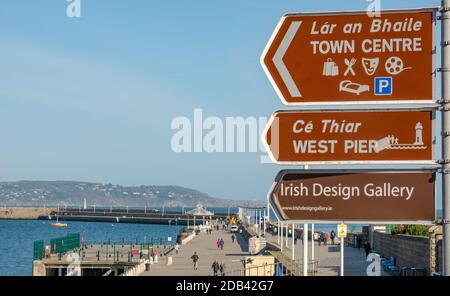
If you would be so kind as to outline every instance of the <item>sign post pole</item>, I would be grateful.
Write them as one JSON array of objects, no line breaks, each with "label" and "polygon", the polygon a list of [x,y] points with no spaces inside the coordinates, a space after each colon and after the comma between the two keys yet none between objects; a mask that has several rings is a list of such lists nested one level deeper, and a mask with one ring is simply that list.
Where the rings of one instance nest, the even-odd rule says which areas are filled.
[{"label": "sign post pole", "polygon": [[281,252],[283,252],[283,245],[284,247],[283,243],[284,231],[284,227],[283,222],[280,222],[280,227],[279,227],[281,232],[280,233],[280,245],[281,249],[280,247]]},{"label": "sign post pole", "polygon": [[344,276],[344,240],[347,236],[347,225],[345,224],[339,224],[338,227],[338,236],[340,239],[340,276]]},{"label": "sign post pole", "polygon": [[313,262],[315,258],[314,249],[315,246],[313,245],[315,244],[314,239],[314,224],[311,224],[311,231],[312,235],[311,244],[311,259]]},{"label": "sign post pole", "polygon": [[344,276],[344,237],[341,237],[340,240],[340,252],[341,250],[340,259],[340,276]]},{"label": "sign post pole", "polygon": [[287,222],[285,228],[286,234],[285,243],[286,249],[288,246],[288,239],[289,229],[289,225]]},{"label": "sign post pole", "polygon": [[442,15],[442,38],[441,42],[442,46],[442,97],[444,104],[442,115],[443,149],[443,158],[444,162],[443,169],[443,223],[444,243],[443,254],[444,262],[443,269],[444,275],[449,276],[450,274],[450,209],[450,163],[447,162],[450,158],[450,114],[448,109],[450,106],[450,43],[450,0],[442,0],[442,6],[443,10]]},{"label": "sign post pole", "polygon": [[277,242],[280,246],[280,221],[278,220],[276,225],[277,227]]},{"label": "sign post pole", "polygon": [[292,260],[295,261],[295,246],[294,235],[295,227],[294,229],[295,225],[293,223],[292,226]]},{"label": "sign post pole", "polygon": [[306,276],[308,275],[308,224],[304,224],[303,229],[303,246],[304,250],[303,255],[303,275]]},{"label": "sign post pole", "polygon": [[267,210],[263,209],[263,235],[265,238],[266,234],[266,221],[267,217],[266,215],[266,211]]}]

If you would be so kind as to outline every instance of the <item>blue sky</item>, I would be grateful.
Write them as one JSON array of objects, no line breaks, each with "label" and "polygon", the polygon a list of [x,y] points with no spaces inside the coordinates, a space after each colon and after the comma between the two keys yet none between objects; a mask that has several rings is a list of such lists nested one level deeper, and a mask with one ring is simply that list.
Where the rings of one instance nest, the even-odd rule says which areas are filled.
[{"label": "blue sky", "polygon": [[[213,196],[237,199],[264,199],[274,177],[282,167],[260,163],[260,153],[173,153],[169,145],[174,132],[169,126],[175,116],[193,117],[193,108],[202,108],[205,116],[270,116],[276,109],[285,109],[266,77],[259,63],[260,56],[280,17],[287,12],[297,12],[339,10],[365,10],[368,4],[365,0],[326,1],[210,0],[181,1],[163,0],[142,1],[82,0],[82,19],[71,19],[65,15],[67,2],[63,0],[2,0],[0,7],[0,125],[2,143],[0,147],[0,181],[29,180],[74,180],[116,183],[126,185],[154,184],[159,185],[180,185],[204,191]],[[438,6],[440,1],[410,0],[382,0],[382,9]]]}]

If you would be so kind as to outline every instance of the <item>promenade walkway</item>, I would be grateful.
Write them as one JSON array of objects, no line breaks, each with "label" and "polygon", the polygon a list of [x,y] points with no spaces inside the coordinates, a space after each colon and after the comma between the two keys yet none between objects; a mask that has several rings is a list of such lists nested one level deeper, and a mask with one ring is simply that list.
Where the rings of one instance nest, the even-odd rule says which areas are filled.
[{"label": "promenade walkway", "polygon": [[[173,264],[168,266],[166,257],[160,258],[160,262],[151,266],[151,270],[144,273],[143,276],[205,276],[212,275],[212,270],[211,266],[214,260],[223,261],[226,267],[226,271],[237,270],[243,270],[243,265],[241,262],[248,253],[248,242],[239,234],[237,234],[237,239],[233,244],[231,238],[231,232],[221,230],[217,231],[213,231],[211,235],[205,234],[201,234],[197,236],[191,241],[185,245],[180,246],[178,254],[172,253]],[[199,255],[198,270],[194,270],[191,257],[195,251]],[[225,243],[223,250],[218,249],[216,243],[218,238],[223,238]]]}]

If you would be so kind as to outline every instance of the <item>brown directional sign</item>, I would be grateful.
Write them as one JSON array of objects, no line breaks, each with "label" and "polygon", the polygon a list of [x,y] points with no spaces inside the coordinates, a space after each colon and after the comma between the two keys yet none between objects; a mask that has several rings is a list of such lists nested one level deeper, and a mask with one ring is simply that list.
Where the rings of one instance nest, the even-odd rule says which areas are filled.
[{"label": "brown directional sign", "polygon": [[311,172],[305,171],[281,171],[269,195],[269,200],[279,219],[286,221],[298,221],[311,223],[324,222],[346,223],[369,222],[401,223],[416,222],[427,223],[435,220],[435,173],[431,171],[393,171],[385,172],[363,171],[315,171]]},{"label": "brown directional sign", "polygon": [[280,164],[308,164],[331,163],[378,163],[382,162],[397,163],[432,163],[433,157],[433,119],[435,115],[432,110],[341,110],[328,111],[322,110],[320,111],[277,111],[271,118],[263,135],[263,142],[273,162]]},{"label": "brown directional sign", "polygon": [[383,11],[380,17],[369,17],[366,12],[332,13],[290,14],[283,16],[261,58],[262,65],[279,96],[285,104],[292,105],[352,102],[359,101],[366,102],[429,101],[433,99],[434,55],[435,51],[434,38],[436,9]]}]

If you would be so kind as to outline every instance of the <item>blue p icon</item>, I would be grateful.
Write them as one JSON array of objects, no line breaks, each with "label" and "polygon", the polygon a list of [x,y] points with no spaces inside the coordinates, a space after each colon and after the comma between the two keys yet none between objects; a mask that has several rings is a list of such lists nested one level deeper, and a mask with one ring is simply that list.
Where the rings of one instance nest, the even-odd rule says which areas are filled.
[{"label": "blue p icon", "polygon": [[375,95],[392,95],[393,89],[392,81],[392,77],[376,77],[374,81],[374,91]]}]

